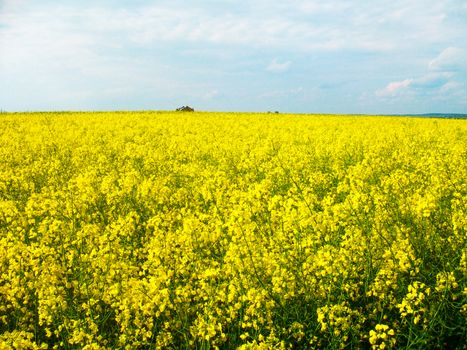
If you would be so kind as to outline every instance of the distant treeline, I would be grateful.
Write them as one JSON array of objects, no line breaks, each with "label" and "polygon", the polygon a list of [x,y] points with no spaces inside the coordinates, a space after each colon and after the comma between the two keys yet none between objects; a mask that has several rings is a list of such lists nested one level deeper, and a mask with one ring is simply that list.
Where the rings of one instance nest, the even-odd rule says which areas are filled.
[{"label": "distant treeline", "polygon": [[426,114],[422,114],[414,115],[412,116],[417,116],[433,118],[439,118],[458,119],[467,119],[467,114],[449,113],[428,113]]}]

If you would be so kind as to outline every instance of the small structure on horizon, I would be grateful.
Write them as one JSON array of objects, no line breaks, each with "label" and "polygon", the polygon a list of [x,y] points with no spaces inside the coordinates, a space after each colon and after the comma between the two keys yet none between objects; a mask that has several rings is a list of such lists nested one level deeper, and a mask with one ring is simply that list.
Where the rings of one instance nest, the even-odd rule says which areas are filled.
[{"label": "small structure on horizon", "polygon": [[184,106],[177,108],[176,111],[189,112],[194,112],[194,109],[192,107],[188,106]]}]

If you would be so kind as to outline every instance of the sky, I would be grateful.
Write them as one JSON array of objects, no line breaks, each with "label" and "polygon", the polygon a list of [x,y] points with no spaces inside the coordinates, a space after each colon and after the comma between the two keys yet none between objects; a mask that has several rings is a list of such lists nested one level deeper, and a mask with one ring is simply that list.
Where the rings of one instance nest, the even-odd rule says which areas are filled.
[{"label": "sky", "polygon": [[172,110],[184,105],[206,111],[275,111],[297,113],[392,114],[439,113],[467,113],[467,0],[329,0],[325,1],[305,0],[271,1],[265,0],[159,0],[74,0],[0,0],[0,111],[98,110]]}]

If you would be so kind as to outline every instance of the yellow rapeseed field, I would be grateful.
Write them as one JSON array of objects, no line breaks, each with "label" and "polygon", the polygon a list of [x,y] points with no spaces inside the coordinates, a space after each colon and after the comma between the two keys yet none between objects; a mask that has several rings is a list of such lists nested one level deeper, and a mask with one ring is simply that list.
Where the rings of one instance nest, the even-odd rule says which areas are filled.
[{"label": "yellow rapeseed field", "polygon": [[0,349],[310,349],[465,348],[467,329],[467,121],[394,117],[219,113],[131,112],[71,113],[0,113]]}]

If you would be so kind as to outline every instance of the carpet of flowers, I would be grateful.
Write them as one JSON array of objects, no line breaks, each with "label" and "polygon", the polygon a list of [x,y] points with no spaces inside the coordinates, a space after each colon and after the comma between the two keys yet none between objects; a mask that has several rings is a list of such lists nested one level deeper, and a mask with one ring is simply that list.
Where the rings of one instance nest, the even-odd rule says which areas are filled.
[{"label": "carpet of flowers", "polygon": [[465,348],[467,329],[467,120],[384,117],[221,113],[129,112],[69,113],[0,113],[0,349],[264,349],[353,348],[380,349]]}]

